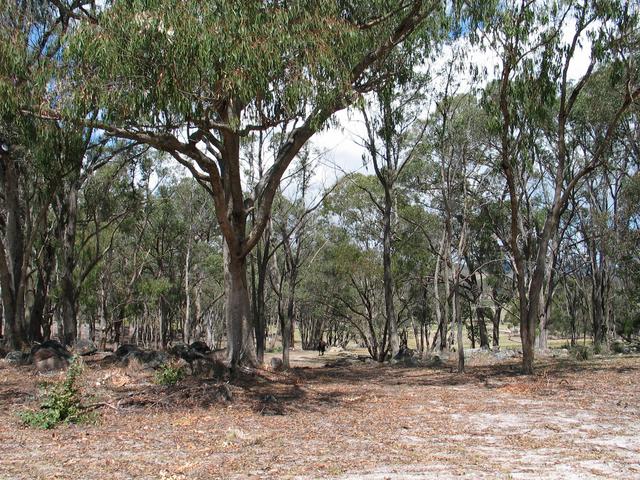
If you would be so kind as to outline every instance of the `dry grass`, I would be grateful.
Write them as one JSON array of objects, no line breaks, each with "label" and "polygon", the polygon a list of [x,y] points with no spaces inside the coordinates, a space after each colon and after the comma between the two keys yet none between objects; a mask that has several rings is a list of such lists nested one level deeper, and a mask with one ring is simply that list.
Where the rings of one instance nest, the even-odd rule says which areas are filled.
[{"label": "dry grass", "polygon": [[[29,367],[0,367],[0,479],[66,478],[153,479],[266,478],[330,478],[395,479],[452,478],[464,475],[474,478],[640,478],[640,357],[613,357],[581,363],[553,360],[539,364],[536,376],[521,377],[514,362],[470,367],[465,375],[454,374],[449,366],[437,369],[357,364],[346,368],[298,368],[285,375],[262,371],[226,385],[214,380],[189,378],[176,387],[153,386],[150,375],[89,363],[82,388],[101,412],[97,424],[64,426],[50,432],[21,427],[16,415],[18,409],[36,405],[37,383],[57,379],[37,374]],[[320,364],[309,352],[292,355],[304,364]],[[224,400],[230,391],[233,401]]]}]

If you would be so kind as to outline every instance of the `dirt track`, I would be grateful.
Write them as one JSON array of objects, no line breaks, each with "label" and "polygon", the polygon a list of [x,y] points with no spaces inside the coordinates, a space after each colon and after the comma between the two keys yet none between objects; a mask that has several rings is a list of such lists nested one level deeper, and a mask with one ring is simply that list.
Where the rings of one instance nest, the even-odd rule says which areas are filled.
[{"label": "dirt track", "polygon": [[[411,479],[442,478],[617,478],[640,478],[640,357],[615,357],[579,363],[554,360],[538,365],[537,376],[519,377],[514,362],[491,366],[471,366],[467,375],[458,375],[446,367],[437,369],[358,365],[342,368],[303,368],[286,375],[266,373],[231,384],[233,402],[214,401],[206,408],[200,400],[213,391],[208,382],[188,380],[180,389],[150,386],[147,378],[89,364],[82,390],[109,405],[100,409],[100,419],[96,425],[63,426],[50,432],[21,427],[16,410],[36,404],[37,382],[53,379],[36,375],[30,367],[0,367],[0,479],[62,478],[122,479],[295,478]],[[110,402],[114,395],[147,399],[124,406]]]}]

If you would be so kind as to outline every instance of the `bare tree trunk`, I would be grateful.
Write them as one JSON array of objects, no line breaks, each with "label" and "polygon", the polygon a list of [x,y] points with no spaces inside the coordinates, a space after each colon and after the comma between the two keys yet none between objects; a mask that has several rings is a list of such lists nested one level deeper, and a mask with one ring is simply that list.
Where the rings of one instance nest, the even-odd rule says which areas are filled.
[{"label": "bare tree trunk", "polygon": [[501,317],[502,313],[502,306],[496,305],[493,315],[492,321],[493,327],[493,348],[499,348],[499,344],[500,330],[499,331]]},{"label": "bare tree trunk", "polygon": [[227,359],[230,367],[234,369],[243,364],[257,365],[257,360],[255,354],[253,326],[252,322],[246,271],[246,257],[239,258],[231,253],[228,247],[224,241],[223,251],[225,270],[226,318],[227,330]]},{"label": "bare tree trunk", "polygon": [[18,170],[15,161],[10,154],[0,154],[0,186],[2,190],[5,211],[4,228],[4,236],[0,249],[0,282],[5,324],[5,342],[10,348],[19,349],[28,344],[29,339],[28,330],[25,321],[24,295],[25,291],[24,247],[25,241],[23,231],[24,209],[20,198]]},{"label": "bare tree trunk", "polygon": [[77,298],[74,278],[75,260],[75,247],[77,212],[77,198],[78,192],[76,186],[74,184],[59,201],[61,255],[62,259],[61,288],[62,320],[63,330],[61,337],[63,345],[71,345],[75,342],[77,335]]},{"label": "bare tree trunk", "polygon": [[[444,248],[446,236],[444,231],[442,237],[440,244],[438,255],[436,259],[436,263],[434,277],[434,294],[437,329],[436,334],[440,333],[440,351],[446,350],[446,318],[444,318],[442,313],[443,307],[440,296],[439,290],[439,286],[441,274],[441,266],[444,253]],[[434,337],[434,344],[436,339]]]},{"label": "bare tree trunk", "polygon": [[184,288],[185,292],[185,309],[183,325],[183,342],[190,345],[192,338],[192,330],[191,303],[190,269],[190,260],[192,239],[191,230],[189,232],[189,238],[187,244],[187,249],[185,257],[185,284]]},{"label": "bare tree trunk", "polygon": [[44,254],[42,264],[38,269],[38,276],[34,292],[34,296],[30,314],[30,335],[33,340],[40,342],[44,340],[43,330],[43,326],[45,322],[45,310],[47,306],[48,293],[51,282],[51,278],[55,264],[55,249],[48,240],[44,248]]},{"label": "bare tree trunk", "polygon": [[477,315],[479,329],[480,343],[480,347],[484,349],[489,349],[489,341],[486,323],[486,312],[484,308],[480,307],[476,307],[476,311]]},{"label": "bare tree trunk", "polygon": [[463,374],[465,370],[464,359],[463,330],[462,312],[460,307],[459,294],[456,288],[453,293],[453,300],[452,304],[453,312],[453,316],[457,324],[457,338],[458,360],[458,372]]},{"label": "bare tree trunk", "polygon": [[398,354],[400,347],[398,333],[398,321],[395,309],[394,302],[392,267],[392,234],[393,202],[391,186],[387,182],[385,185],[385,199],[383,221],[383,265],[384,271],[383,275],[384,285],[386,314],[389,325],[389,340],[392,358]]}]

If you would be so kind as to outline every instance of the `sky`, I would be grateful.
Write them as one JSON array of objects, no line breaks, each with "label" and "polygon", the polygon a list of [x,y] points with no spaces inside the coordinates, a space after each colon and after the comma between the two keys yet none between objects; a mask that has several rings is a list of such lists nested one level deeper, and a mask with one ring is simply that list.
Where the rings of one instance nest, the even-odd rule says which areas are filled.
[{"label": "sky", "polygon": [[[359,141],[366,133],[362,118],[359,112],[344,110],[337,113],[334,118],[340,126],[336,128],[329,128],[315,135],[311,141],[312,148],[325,152],[322,162],[316,167],[315,183],[319,185],[330,185],[338,178],[349,172],[373,173],[371,165],[363,165],[363,156],[364,150]],[[489,50],[483,50],[478,46],[471,46],[466,39],[461,39],[452,45],[447,45],[442,51],[437,60],[427,67],[433,72],[441,71],[452,57],[455,49],[463,49],[467,56],[465,60],[469,67],[466,72],[471,72],[471,67],[486,68],[487,76],[483,83],[496,78],[499,59],[495,51]],[[578,48],[569,68],[568,78],[574,82],[588,70],[590,43],[586,38]],[[458,78],[460,85],[460,92],[468,91],[474,86],[471,74],[467,73]],[[575,23],[572,19],[565,22],[563,32],[563,40],[568,43],[571,39],[575,28]],[[435,83],[437,89],[437,79]]]}]

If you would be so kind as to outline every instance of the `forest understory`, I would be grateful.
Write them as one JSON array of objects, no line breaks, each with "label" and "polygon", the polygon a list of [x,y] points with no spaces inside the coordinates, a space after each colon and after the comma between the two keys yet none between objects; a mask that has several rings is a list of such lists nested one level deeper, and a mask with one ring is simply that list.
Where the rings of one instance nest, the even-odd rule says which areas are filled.
[{"label": "forest understory", "polygon": [[547,358],[538,360],[535,375],[522,377],[517,359],[490,363],[471,360],[466,374],[457,374],[452,363],[433,368],[365,363],[342,366],[348,353],[330,353],[321,361],[310,352],[293,351],[293,369],[283,374],[261,369],[232,381],[188,376],[173,387],[153,384],[153,374],[106,365],[96,356],[87,358],[79,383],[83,401],[96,415],[90,423],[60,426],[50,431],[22,426],[17,412],[38,406],[38,386],[64,378],[64,373],[38,374],[31,366],[0,365],[0,436],[0,479],[64,479],[95,478],[130,479],[294,478],[381,479],[472,478],[608,478],[625,479],[640,478],[640,355],[597,356],[588,361]]}]

